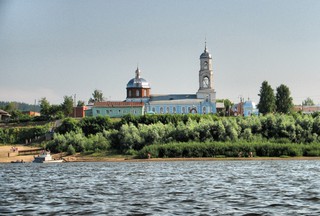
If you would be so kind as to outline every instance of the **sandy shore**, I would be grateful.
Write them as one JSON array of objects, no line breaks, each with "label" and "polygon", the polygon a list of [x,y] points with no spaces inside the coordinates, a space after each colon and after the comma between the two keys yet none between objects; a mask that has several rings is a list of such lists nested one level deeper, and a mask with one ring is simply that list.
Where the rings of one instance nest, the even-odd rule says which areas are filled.
[{"label": "sandy shore", "polygon": [[[288,157],[284,158],[276,157],[259,157],[243,158],[245,157],[237,158],[239,157],[233,158],[162,158],[140,159],[135,159],[120,157],[97,157],[83,156],[76,154],[78,155],[62,157],[67,162],[146,162],[175,161],[217,161],[230,160],[228,161],[237,160],[249,161],[252,160],[320,160],[320,157]],[[0,163],[9,163],[12,161],[22,160],[25,162],[32,162],[35,155],[12,156],[8,157],[8,153],[12,146],[7,145],[5,146],[0,146]],[[35,147],[31,147],[19,145],[14,145],[20,150],[26,150],[35,149]],[[52,156],[57,159],[61,155],[57,154]]]},{"label": "sandy shore", "polygon": [[25,146],[21,145],[6,145],[4,146],[0,146],[0,163],[9,163],[12,161],[22,160],[25,162],[32,162],[34,158],[34,155],[30,155],[16,156],[12,156],[8,157],[8,153],[12,153],[11,148],[14,147],[18,148],[20,150],[25,150],[38,149],[34,147]]}]

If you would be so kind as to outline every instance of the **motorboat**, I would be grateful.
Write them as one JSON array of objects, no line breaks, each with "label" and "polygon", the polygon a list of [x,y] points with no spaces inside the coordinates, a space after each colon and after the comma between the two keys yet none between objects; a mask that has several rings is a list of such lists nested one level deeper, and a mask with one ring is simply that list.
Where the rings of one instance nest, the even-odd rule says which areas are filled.
[{"label": "motorboat", "polygon": [[50,155],[50,151],[41,151],[39,155],[34,157],[33,163],[59,163],[64,161],[63,159],[59,159],[57,160],[52,158],[51,153]]}]

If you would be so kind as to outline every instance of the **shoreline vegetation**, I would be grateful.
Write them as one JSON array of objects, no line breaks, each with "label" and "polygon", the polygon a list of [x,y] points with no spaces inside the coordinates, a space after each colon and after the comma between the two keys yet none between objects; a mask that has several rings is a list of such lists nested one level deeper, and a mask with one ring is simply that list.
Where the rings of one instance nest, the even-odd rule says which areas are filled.
[{"label": "shoreline vegetation", "polygon": [[62,156],[68,161],[124,161],[146,159],[151,161],[162,160],[217,160],[240,159],[244,158],[252,160],[266,158],[315,158],[320,157],[320,113],[309,115],[297,113],[287,114],[279,114],[275,113],[258,116],[238,117],[220,117],[216,115],[181,114],[171,115],[167,114],[135,116],[129,114],[119,119],[112,119],[106,116],[88,117],[80,119],[66,118],[58,122],[50,122],[44,125],[28,125],[12,127],[0,127],[0,142],[9,145],[17,145],[24,142],[27,146],[33,145],[50,151],[53,156]]},{"label": "shoreline vegetation", "polygon": [[[82,155],[78,153],[74,155],[62,156],[65,162],[165,162],[188,161],[246,161],[259,160],[263,161],[270,160],[320,160],[320,157],[300,157],[302,156],[294,157],[285,156],[275,157],[192,157],[186,158],[188,157],[168,158],[152,158],[148,159],[148,158],[141,159],[119,155],[111,156],[113,155],[107,156],[94,156]],[[27,163],[32,162],[35,155],[24,155],[20,156],[16,155],[8,157],[8,153],[12,147],[12,145],[0,145],[0,163],[10,163],[13,161],[22,160]],[[15,145],[15,147],[21,150],[27,150],[36,148],[38,147],[32,147],[21,145]],[[54,154],[53,157],[56,158],[60,158],[62,154]]]}]

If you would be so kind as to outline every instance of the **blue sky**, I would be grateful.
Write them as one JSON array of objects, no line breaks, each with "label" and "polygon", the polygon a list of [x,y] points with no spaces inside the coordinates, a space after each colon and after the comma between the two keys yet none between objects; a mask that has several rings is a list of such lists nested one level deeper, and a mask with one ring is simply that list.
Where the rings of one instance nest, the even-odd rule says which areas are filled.
[{"label": "blue sky", "polygon": [[182,93],[195,93],[198,89],[199,56],[203,52],[205,39],[209,50],[213,57],[214,83],[218,98],[227,98],[234,102],[239,101],[239,97],[249,98],[256,102],[260,101],[258,95],[262,81],[267,80],[274,89],[282,83],[290,88],[294,101],[297,105],[310,96],[316,103],[320,103],[320,1],[316,0],[240,0],[209,1],[203,0],[134,0],[100,0],[30,0],[26,1],[16,0],[0,0],[0,101],[19,101],[33,104],[35,100],[45,97],[53,104],[63,103],[63,96],[76,94],[77,100],[88,101],[95,88],[101,90],[106,98],[112,100],[124,100],[126,96],[126,84],[133,76],[138,64],[143,77],[151,83],[151,94]]}]

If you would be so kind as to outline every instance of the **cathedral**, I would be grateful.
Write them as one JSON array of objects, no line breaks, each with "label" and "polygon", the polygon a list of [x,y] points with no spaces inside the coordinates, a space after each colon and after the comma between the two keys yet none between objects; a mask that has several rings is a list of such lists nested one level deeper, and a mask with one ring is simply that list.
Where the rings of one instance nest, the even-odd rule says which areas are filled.
[{"label": "cathedral", "polygon": [[199,87],[198,91],[194,94],[173,94],[159,95],[151,94],[151,88],[149,83],[145,79],[141,77],[141,73],[138,67],[135,73],[135,77],[128,82],[126,89],[127,91],[126,102],[142,102],[145,104],[144,111],[145,113],[160,114],[177,114],[196,113],[203,114],[212,113],[216,113],[216,93],[214,87],[213,67],[212,62],[212,57],[208,50],[206,44],[204,51],[200,56],[200,68],[198,76],[199,82]]},{"label": "cathedral", "polygon": [[145,79],[141,77],[141,72],[138,67],[135,73],[135,77],[128,82],[126,88],[126,101],[110,101],[96,102],[85,110],[85,116],[100,116],[121,117],[129,113],[137,116],[147,114],[177,114],[198,113],[200,114],[217,113],[217,104],[222,108],[224,104],[216,103],[216,93],[214,89],[214,82],[212,60],[212,56],[208,51],[206,45],[204,51],[200,56],[200,68],[198,76],[199,82],[199,90],[194,94],[171,94],[161,95],[151,94],[151,88],[149,83]]}]

